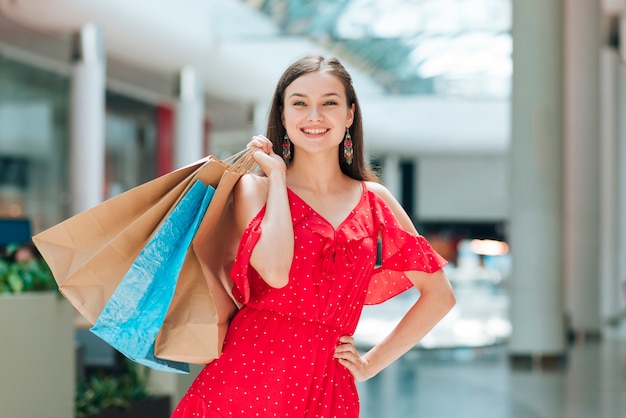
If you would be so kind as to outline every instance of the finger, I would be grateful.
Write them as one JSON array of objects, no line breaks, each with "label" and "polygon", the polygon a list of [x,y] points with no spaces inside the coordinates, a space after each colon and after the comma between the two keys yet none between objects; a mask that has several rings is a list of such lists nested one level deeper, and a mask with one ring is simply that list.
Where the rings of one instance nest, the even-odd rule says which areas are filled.
[{"label": "finger", "polygon": [[271,153],[273,146],[270,140],[266,137],[262,135],[255,135],[252,140],[257,147],[260,148],[268,154],[272,154]]},{"label": "finger", "polygon": [[261,148],[267,143],[267,141],[265,137],[258,135],[254,135],[251,139],[248,144],[248,146],[252,146],[256,147]]},{"label": "finger", "polygon": [[336,347],[338,348],[341,347],[343,351],[348,349],[353,351],[356,352],[356,349],[354,343],[354,338],[350,336],[343,336],[339,338],[339,342]]},{"label": "finger", "polygon": [[335,358],[344,358],[349,360],[354,361],[360,357],[359,353],[354,346],[346,344],[337,347],[335,351]]},{"label": "finger", "polygon": [[339,364],[346,368],[357,380],[362,380],[360,377],[360,371],[358,367],[355,363],[348,360],[342,359],[338,359]]},{"label": "finger", "polygon": [[354,364],[351,362],[345,359],[340,358],[338,361],[341,365],[345,367],[353,373],[354,373]]},{"label": "finger", "polygon": [[335,352],[340,353],[350,352],[351,353],[356,353],[356,350],[353,345],[349,344],[341,344],[337,346],[336,345]]},{"label": "finger", "polygon": [[263,168],[267,168],[265,165],[268,163],[270,158],[266,152],[266,151],[260,148],[257,148],[253,153],[252,157],[253,157],[254,161],[258,164]]},{"label": "finger", "polygon": [[354,339],[352,336],[348,335],[344,335],[339,338],[339,340],[341,343],[345,343],[354,344]]},{"label": "finger", "polygon": [[334,356],[335,358],[348,359],[355,356],[353,352],[348,351],[336,350]]}]

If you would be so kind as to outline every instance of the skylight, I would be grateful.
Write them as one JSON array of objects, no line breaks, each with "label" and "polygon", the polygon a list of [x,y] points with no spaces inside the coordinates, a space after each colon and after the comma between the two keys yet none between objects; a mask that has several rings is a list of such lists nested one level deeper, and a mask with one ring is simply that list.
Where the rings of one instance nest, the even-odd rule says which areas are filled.
[{"label": "skylight", "polygon": [[367,73],[391,94],[408,95],[420,94],[480,99],[509,98],[512,69],[511,0],[251,0],[242,0],[249,5],[267,14],[285,35],[307,36]]}]

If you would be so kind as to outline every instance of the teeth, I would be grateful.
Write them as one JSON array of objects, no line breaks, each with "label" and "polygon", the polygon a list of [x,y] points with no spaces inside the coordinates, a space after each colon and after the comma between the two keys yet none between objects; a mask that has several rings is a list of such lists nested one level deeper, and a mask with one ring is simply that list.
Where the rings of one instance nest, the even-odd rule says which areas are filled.
[{"label": "teeth", "polygon": [[321,134],[326,132],[326,130],[324,129],[305,129],[304,131],[309,134]]}]

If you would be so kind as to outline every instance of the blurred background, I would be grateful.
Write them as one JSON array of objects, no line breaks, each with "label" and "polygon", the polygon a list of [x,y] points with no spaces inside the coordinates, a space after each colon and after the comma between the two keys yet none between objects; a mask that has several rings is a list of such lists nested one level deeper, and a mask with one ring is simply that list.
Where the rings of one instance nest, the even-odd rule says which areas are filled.
[{"label": "blurred background", "polygon": [[[451,262],[446,268],[457,295],[458,305],[412,352],[375,378],[360,385],[363,417],[626,417],[626,68],[624,63],[626,31],[625,0],[152,0],[0,0],[0,247],[27,245],[31,236],[109,198],[210,154],[225,158],[242,149],[252,135],[263,132],[274,86],[287,64],[308,53],[338,56],[351,72],[363,113],[367,154],[385,184],[401,202],[422,234]],[[70,314],[67,330],[70,348],[59,349],[69,368],[66,385],[43,385],[40,391],[48,415],[41,415],[25,400],[35,375],[9,368],[13,352],[0,332],[0,393],[0,416],[97,416],[76,409],[76,403],[86,403],[80,386],[92,376],[117,375],[127,368],[116,352],[91,335],[82,319]],[[364,350],[381,340],[419,295],[411,290],[389,302],[366,308],[355,338]],[[147,387],[154,393],[167,395],[173,407],[191,378],[152,372]],[[0,326],[12,326],[16,340],[35,333],[10,313],[2,314],[9,295],[1,295]],[[18,374],[26,376],[21,401],[8,414],[8,388],[17,388]],[[55,363],[43,345],[25,353],[24,363],[42,357]]]}]

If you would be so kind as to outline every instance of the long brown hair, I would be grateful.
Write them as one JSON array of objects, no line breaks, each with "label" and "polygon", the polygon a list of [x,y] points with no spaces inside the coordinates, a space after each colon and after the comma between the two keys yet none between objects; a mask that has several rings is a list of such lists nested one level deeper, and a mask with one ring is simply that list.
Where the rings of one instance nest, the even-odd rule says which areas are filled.
[{"label": "long brown hair", "polygon": [[[362,120],[360,106],[352,82],[351,76],[337,58],[333,57],[326,58],[319,55],[308,55],[296,61],[288,67],[280,78],[275,90],[269,114],[266,136],[271,140],[275,154],[282,155],[283,139],[287,131],[282,123],[282,114],[284,107],[284,95],[287,88],[293,81],[305,74],[320,71],[327,71],[337,77],[344,86],[347,98],[348,107],[355,106],[353,122],[349,129],[353,145],[353,159],[352,164],[348,165],[343,157],[344,147],[342,141],[338,150],[338,159],[342,172],[350,177],[359,180],[380,181],[365,159]],[[291,144],[291,152],[294,153],[293,144]]]}]

